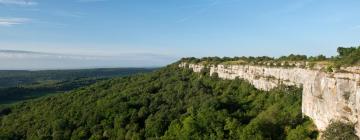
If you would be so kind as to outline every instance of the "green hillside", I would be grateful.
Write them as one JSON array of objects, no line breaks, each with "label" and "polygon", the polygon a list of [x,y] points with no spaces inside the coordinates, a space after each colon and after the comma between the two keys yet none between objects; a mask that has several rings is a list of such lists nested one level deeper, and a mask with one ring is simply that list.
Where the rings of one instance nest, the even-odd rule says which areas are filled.
[{"label": "green hillside", "polygon": [[78,89],[68,93],[46,97],[32,101],[17,104],[7,108],[2,108],[0,112],[0,139],[4,140],[11,139],[32,139],[37,140],[46,139],[72,139],[76,140],[89,139],[98,140],[105,139],[196,139],[240,139],[244,140],[257,139],[313,139],[317,137],[316,129],[310,120],[302,117],[301,108],[301,89],[290,87],[282,87],[269,92],[256,90],[253,86],[242,80],[222,80],[216,77],[209,77],[206,73],[200,74],[194,73],[187,69],[180,69],[175,64],[151,73],[102,81],[88,87]]}]

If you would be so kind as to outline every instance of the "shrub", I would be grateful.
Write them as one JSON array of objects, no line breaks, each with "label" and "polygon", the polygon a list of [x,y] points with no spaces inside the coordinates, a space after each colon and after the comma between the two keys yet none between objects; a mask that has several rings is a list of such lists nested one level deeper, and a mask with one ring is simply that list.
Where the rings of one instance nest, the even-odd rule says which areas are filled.
[{"label": "shrub", "polygon": [[315,67],[316,63],[312,62],[310,62],[308,66],[311,70],[312,69]]},{"label": "shrub", "polygon": [[215,78],[216,79],[220,78],[219,77],[217,72],[213,72],[215,73],[212,73],[211,77]]},{"label": "shrub", "polygon": [[346,92],[343,94],[343,98],[347,101],[349,100],[351,93],[352,92]]},{"label": "shrub", "polygon": [[355,133],[354,125],[349,123],[345,123],[338,121],[332,121],[331,123],[323,133],[323,138],[326,140],[359,140]]},{"label": "shrub", "polygon": [[326,66],[326,72],[333,72],[333,67],[332,66],[328,66],[327,68]]}]

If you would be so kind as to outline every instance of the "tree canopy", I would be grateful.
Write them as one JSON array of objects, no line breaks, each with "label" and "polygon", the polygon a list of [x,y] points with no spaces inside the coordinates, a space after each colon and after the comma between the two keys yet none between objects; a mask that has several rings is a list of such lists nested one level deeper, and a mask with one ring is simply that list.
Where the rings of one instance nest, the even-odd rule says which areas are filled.
[{"label": "tree canopy", "polygon": [[289,62],[296,62],[300,61],[313,62],[325,61],[329,62],[328,64],[332,67],[336,67],[338,68],[342,66],[347,66],[360,65],[360,46],[358,47],[349,47],[347,48],[343,47],[339,47],[337,50],[338,54],[337,56],[327,57],[323,55],[314,56],[310,56],[295,54],[291,54],[287,56],[282,56],[277,58],[273,57],[264,56],[252,57],[232,57],[234,58],[226,57],[221,58],[219,57],[208,57],[200,58],[198,59],[193,57],[189,58],[184,58],[183,57],[182,62],[196,63],[215,64],[216,65],[221,63],[232,62],[237,62],[241,61],[243,65],[244,63],[249,64],[256,65],[260,63],[262,66],[262,64],[266,64],[268,62],[276,63]]},{"label": "tree canopy", "polygon": [[81,88],[71,92],[43,98],[0,109],[0,139],[6,140],[21,139],[72,139],[76,140],[89,139],[178,139],[239,139],[243,140],[256,139],[286,139],[293,140],[316,139],[317,135],[316,128],[310,120],[302,117],[301,108],[301,89],[290,87],[281,87],[268,92],[257,90],[247,82],[239,79],[233,80],[222,80],[215,77],[211,77],[204,73],[194,73],[188,69],[180,69],[174,64],[152,73],[132,76],[103,81],[85,88]]},{"label": "tree canopy", "polygon": [[339,47],[337,51],[338,51],[339,55],[340,56],[336,57],[336,64],[340,66],[344,66],[359,65],[360,63],[360,46],[358,47],[351,47],[349,48]]}]

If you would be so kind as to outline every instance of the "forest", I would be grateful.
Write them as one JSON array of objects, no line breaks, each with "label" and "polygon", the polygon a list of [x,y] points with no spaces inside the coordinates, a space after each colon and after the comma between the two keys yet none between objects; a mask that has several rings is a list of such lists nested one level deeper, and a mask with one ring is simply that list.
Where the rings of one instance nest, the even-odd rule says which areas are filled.
[{"label": "forest", "polygon": [[283,139],[296,140],[317,139],[318,132],[310,119],[301,115],[301,89],[283,86],[268,92],[257,90],[247,82],[240,79],[232,80],[222,80],[215,76],[208,76],[207,70],[199,74],[187,69],[179,69],[176,63],[151,73],[124,77],[101,81],[87,87],[77,89],[67,93],[44,97],[31,101],[19,103],[0,110],[0,139],[7,140],[34,139],[38,140],[63,139],[83,140],[90,139],[94,140],[121,139],[232,139],[248,140],[253,139]]},{"label": "forest", "polygon": [[15,102],[38,98],[43,96],[66,92],[78,88],[90,85],[100,81],[115,77],[124,76],[140,73],[150,72],[156,69],[154,68],[113,68],[109,69],[93,69],[71,70],[57,70],[35,71],[0,71],[0,105],[5,104],[10,104]]}]

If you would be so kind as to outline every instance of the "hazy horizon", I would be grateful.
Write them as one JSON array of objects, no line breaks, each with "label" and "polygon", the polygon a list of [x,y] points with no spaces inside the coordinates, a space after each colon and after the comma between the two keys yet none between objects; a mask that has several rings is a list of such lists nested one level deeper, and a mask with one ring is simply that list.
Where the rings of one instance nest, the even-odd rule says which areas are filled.
[{"label": "hazy horizon", "polygon": [[[0,70],[60,70],[83,69],[110,68],[147,68],[162,67],[168,64],[163,58],[168,58],[169,62],[170,60],[176,61],[178,58],[172,58],[168,56],[164,56],[151,54],[130,54],[115,56],[106,56],[84,55],[66,54],[54,53],[42,52],[38,52],[18,50],[0,50],[0,66]],[[142,64],[151,61],[154,63]],[[137,59],[131,58],[132,57],[137,57]],[[128,56],[132,59],[127,59]],[[151,60],[148,59],[151,58]]]}]

